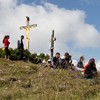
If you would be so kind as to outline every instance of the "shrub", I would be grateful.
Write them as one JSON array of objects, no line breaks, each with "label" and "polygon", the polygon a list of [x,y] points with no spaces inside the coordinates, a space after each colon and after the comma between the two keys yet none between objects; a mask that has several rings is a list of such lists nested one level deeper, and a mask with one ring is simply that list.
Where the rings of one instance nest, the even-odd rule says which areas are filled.
[{"label": "shrub", "polygon": [[[48,61],[47,60],[49,59],[49,55],[47,53],[47,55],[43,53],[40,53],[38,56],[37,53],[33,53],[33,54],[29,51],[28,50],[24,50],[24,60],[27,61],[28,60],[33,63],[36,64],[40,63],[44,60]],[[19,60],[20,56],[19,50],[16,48],[15,49],[9,48],[10,54],[10,60],[15,60],[13,61]],[[0,48],[0,58],[4,58],[5,56],[5,52],[3,48]]]}]

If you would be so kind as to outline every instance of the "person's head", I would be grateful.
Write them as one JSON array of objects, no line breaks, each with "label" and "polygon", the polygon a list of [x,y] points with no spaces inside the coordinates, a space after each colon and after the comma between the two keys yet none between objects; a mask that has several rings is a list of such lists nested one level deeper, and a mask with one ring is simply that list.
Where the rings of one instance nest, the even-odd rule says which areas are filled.
[{"label": "person's head", "polygon": [[7,35],[6,36],[5,34],[4,39],[7,39]]},{"label": "person's head", "polygon": [[22,34],[21,37],[22,41],[24,38],[24,36]]},{"label": "person's head", "polygon": [[7,40],[7,35],[5,35],[3,39],[3,44],[6,38]]},{"label": "person's head", "polygon": [[7,35],[5,35],[4,38],[7,38]]},{"label": "person's head", "polygon": [[58,51],[55,56],[57,57],[55,58],[60,58],[60,53]]},{"label": "person's head", "polygon": [[11,36],[7,35],[7,39],[11,38],[9,37]]},{"label": "person's head", "polygon": [[65,60],[67,58],[69,58],[69,53],[66,52],[64,55]]},{"label": "person's head", "polygon": [[95,66],[95,59],[93,58],[92,57],[89,61],[89,65]]},{"label": "person's head", "polygon": [[80,59],[80,61],[84,61],[84,56],[81,56]]}]

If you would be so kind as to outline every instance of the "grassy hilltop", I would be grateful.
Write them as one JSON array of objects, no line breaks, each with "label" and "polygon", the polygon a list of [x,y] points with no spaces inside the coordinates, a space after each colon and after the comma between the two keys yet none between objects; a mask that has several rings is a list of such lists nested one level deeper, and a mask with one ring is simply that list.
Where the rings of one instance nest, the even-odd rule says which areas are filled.
[{"label": "grassy hilltop", "polygon": [[57,69],[52,69],[48,67],[44,67],[43,65],[35,65],[31,63],[29,63],[18,61],[9,61],[4,59],[0,59],[0,100],[100,100],[100,78],[92,80],[87,80],[81,79],[80,74],[81,73],[73,71],[69,70]]}]

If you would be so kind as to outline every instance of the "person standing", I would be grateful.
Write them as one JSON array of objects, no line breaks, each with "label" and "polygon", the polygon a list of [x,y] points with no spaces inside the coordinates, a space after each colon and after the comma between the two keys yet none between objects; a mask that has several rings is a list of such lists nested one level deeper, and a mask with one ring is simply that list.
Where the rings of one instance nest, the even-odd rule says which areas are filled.
[{"label": "person standing", "polygon": [[24,43],[23,42],[24,36],[22,34],[21,39],[22,40],[18,40],[18,48],[20,55],[20,60],[23,60],[24,52]]},{"label": "person standing", "polygon": [[10,38],[9,35],[6,35],[3,40],[3,42],[5,50],[5,58],[8,59],[9,59],[10,54],[9,47],[10,44],[9,39]]}]

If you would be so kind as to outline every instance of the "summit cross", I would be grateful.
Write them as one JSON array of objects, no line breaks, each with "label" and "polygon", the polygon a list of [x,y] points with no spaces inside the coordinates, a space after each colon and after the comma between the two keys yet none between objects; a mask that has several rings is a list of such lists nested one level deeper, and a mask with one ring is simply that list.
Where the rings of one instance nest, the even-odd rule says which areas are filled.
[{"label": "summit cross", "polygon": [[29,24],[30,20],[30,19],[27,15],[26,18],[27,19],[26,22],[26,26],[21,26],[20,28],[21,30],[24,29],[26,33],[26,49],[29,50],[30,37],[30,32],[31,28],[37,27],[37,24],[33,24],[31,25]]}]

